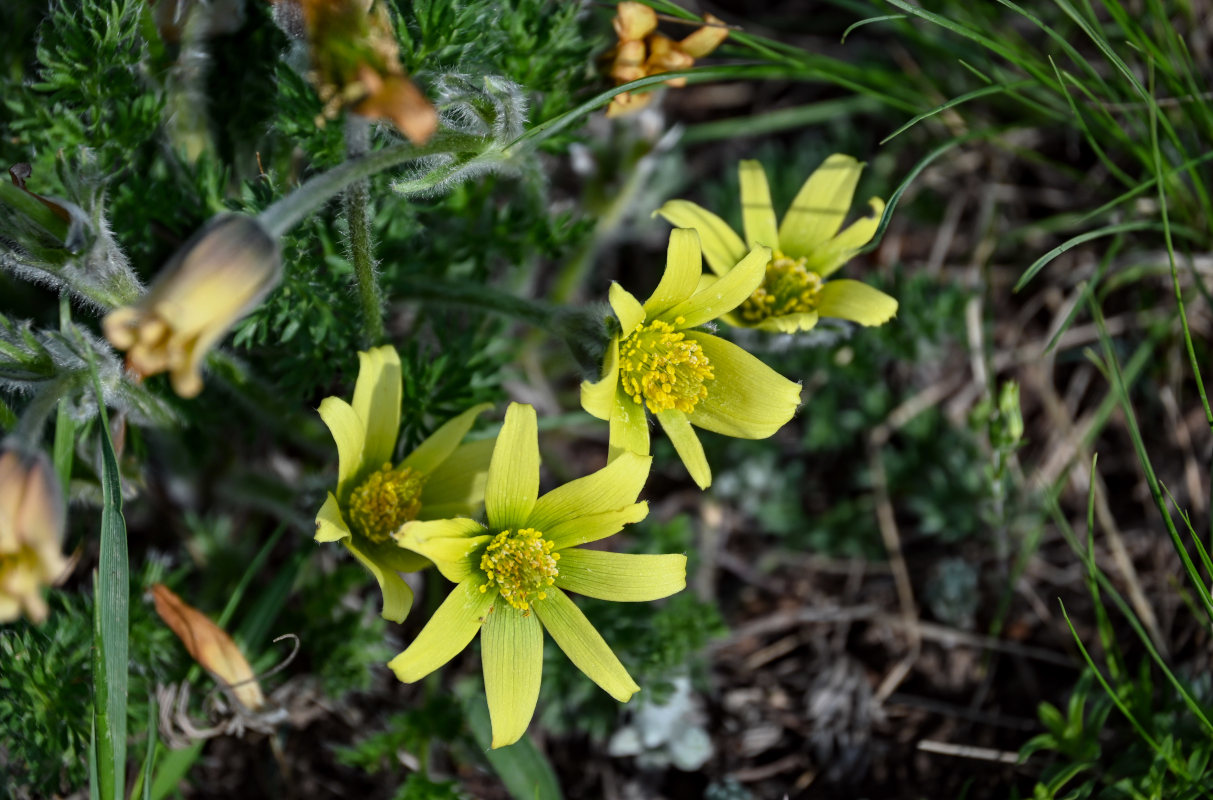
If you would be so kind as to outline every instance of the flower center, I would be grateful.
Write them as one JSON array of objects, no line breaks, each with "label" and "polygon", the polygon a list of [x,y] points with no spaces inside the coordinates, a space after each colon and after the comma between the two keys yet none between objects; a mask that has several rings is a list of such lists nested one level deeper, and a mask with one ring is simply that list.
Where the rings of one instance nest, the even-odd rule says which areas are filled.
[{"label": "flower center", "polygon": [[812,311],[816,309],[823,282],[819,275],[806,267],[807,258],[792,259],[777,250],[767,266],[763,283],[738,309],[738,313],[745,322],[756,324],[768,318]]},{"label": "flower center", "polygon": [[[713,368],[699,343],[686,338],[685,334],[666,322],[656,320],[646,325],[640,324],[620,342],[620,375],[623,388],[632,399],[647,406],[654,413],[676,409],[685,413],[692,412],[696,404],[708,395],[707,381],[714,379]],[[674,323],[681,324],[684,320],[679,316]]]},{"label": "flower center", "polygon": [[386,462],[381,468],[372,473],[351,493],[348,506],[350,520],[356,531],[377,543],[385,542],[403,524],[416,518],[421,506],[421,495],[426,476],[406,466],[394,467]]},{"label": "flower center", "polygon": [[532,600],[546,600],[546,587],[552,586],[558,573],[557,562],[560,557],[559,553],[551,553],[555,543],[543,538],[543,534],[535,529],[523,528],[516,531],[508,530],[498,533],[488,545],[480,561],[480,566],[488,580],[479,590],[484,593],[491,587],[495,587],[503,599],[515,608],[528,612]]}]

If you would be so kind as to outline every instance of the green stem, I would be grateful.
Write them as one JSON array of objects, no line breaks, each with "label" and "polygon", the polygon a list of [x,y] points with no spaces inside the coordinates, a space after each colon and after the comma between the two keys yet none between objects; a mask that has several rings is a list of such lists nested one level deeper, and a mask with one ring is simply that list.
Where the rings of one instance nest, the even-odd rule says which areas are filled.
[{"label": "green stem", "polygon": [[[363,319],[364,334],[369,346],[379,345],[385,338],[383,315],[383,295],[375,269],[369,209],[370,199],[369,183],[366,178],[350,184],[344,195],[344,205],[348,224],[351,261],[355,272]],[[347,155],[352,159],[364,156],[369,148],[369,121],[351,114],[347,119],[345,130]]]},{"label": "green stem", "polygon": [[259,220],[273,236],[282,236],[310,214],[322,207],[352,184],[409,161],[444,153],[479,153],[486,147],[486,141],[479,137],[455,133],[439,133],[427,145],[418,147],[407,143],[392,145],[349,160],[330,170],[312,178],[292,192],[265,209],[259,216]]},{"label": "green stem", "polygon": [[398,282],[396,287],[401,295],[413,300],[421,300],[466,307],[517,319],[539,328],[556,333],[553,324],[560,310],[548,304],[503,293],[482,285],[473,283],[452,283],[434,280],[406,279]]},{"label": "green stem", "polygon": [[[70,400],[68,396],[63,396],[58,400],[58,404],[53,443],[53,459],[54,467],[65,495],[65,501],[71,500],[68,492],[73,460],[73,451],[76,428],[75,421],[70,412]],[[68,336],[71,325],[71,310],[69,296],[65,291],[60,293],[60,330]]]}]

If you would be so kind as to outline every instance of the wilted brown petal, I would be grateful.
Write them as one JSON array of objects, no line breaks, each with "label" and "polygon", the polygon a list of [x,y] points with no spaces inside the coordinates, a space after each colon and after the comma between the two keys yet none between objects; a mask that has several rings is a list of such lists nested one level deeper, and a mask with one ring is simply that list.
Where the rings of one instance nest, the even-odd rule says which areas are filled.
[{"label": "wilted brown petal", "polygon": [[231,637],[205,615],[187,604],[163,584],[154,584],[152,590],[157,613],[183,643],[192,657],[217,679],[232,689],[238,700],[249,710],[256,710],[265,704],[264,695],[248,662]]}]

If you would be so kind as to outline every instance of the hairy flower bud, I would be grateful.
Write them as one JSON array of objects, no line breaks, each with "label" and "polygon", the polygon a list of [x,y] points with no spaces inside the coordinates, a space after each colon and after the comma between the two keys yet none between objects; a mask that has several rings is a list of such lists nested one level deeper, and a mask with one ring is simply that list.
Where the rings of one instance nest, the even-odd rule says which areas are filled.
[{"label": "hairy flower bud", "polygon": [[281,260],[276,241],[254,218],[229,214],[215,219],[200,231],[175,255],[138,305],[118,308],[103,319],[104,334],[115,347],[127,352],[127,367],[143,377],[168,370],[175,393],[186,398],[195,396],[203,389],[199,366],[206,354],[236,322],[254,307],[274,288],[281,276]]},{"label": "hairy flower bud", "polygon": [[64,572],[67,564],[60,551],[65,521],[64,501],[59,483],[46,457],[40,453],[29,457],[10,448],[0,452],[0,623],[13,621],[24,612],[34,623],[46,619],[48,608],[41,594],[42,587],[50,584]]}]

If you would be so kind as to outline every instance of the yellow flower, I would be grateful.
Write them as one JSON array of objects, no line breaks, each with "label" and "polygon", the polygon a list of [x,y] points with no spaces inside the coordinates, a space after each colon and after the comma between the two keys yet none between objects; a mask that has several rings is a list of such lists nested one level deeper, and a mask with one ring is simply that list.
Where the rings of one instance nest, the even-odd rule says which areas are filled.
[{"label": "yellow flower", "polygon": [[430,565],[426,559],[399,548],[390,538],[403,524],[416,519],[426,520],[474,514],[482,501],[492,441],[461,443],[476,419],[490,404],[477,405],[448,421],[400,462],[393,461],[401,418],[402,376],[398,352],[389,345],[359,353],[360,365],[352,405],[337,397],[324,398],[318,410],[336,442],[339,460],[337,488],[328,495],[316,518],[316,542],[341,542],[377,579],[383,594],[382,617],[401,623],[412,605],[413,593],[397,572],[418,570]]},{"label": "yellow flower", "polygon": [[211,221],[180,249],[137,305],[115,309],[101,322],[106,336],[117,349],[127,351],[127,367],[143,377],[168,370],[174,391],[184,398],[196,396],[202,389],[200,365],[207,352],[224,336],[234,323],[256,306],[276,286],[281,274],[281,262],[276,241],[254,218],[238,215],[224,215]]},{"label": "yellow flower", "polygon": [[611,457],[625,450],[648,454],[649,436],[645,407],[656,416],[695,482],[703,489],[711,484],[711,473],[701,444],[692,426],[739,438],[756,439],[768,437],[790,420],[799,405],[800,388],[736,345],[696,328],[729,312],[746,300],[760,284],[771,250],[759,245],[736,261],[721,279],[701,287],[702,265],[699,236],[694,230],[676,229],[671,232],[666,269],[655,291],[643,304],[616,283],[611,286],[609,298],[621,330],[609,344],[600,382],[581,384],[581,404],[591,414],[610,423]]},{"label": "yellow flower", "polygon": [[873,237],[886,204],[878,197],[869,200],[873,215],[859,219],[841,232],[863,166],[850,156],[836,154],[829,157],[805,182],[778,228],[765,174],[758,161],[746,160],[739,165],[745,243],[719,216],[685,200],[671,200],[655,212],[675,226],[697,229],[704,244],[704,256],[717,277],[724,277],[748,249],[762,244],[773,251],[761,285],[745,303],[724,318],[733,325],[787,333],[814,328],[820,317],[843,318],[867,326],[883,325],[895,315],[899,302],[885,293],[852,279],[825,281]]},{"label": "yellow flower", "polygon": [[13,621],[23,612],[34,622],[43,622],[49,609],[40,591],[61,576],[68,566],[60,551],[65,523],[64,501],[59,482],[44,455],[24,456],[8,448],[0,456],[0,623]]},{"label": "yellow flower", "polygon": [[405,684],[415,682],[447,663],[481,631],[483,673],[495,748],[511,744],[523,736],[533,715],[541,682],[544,628],[577,667],[615,699],[625,703],[639,688],[604,640],[564,591],[619,602],[649,601],[676,593],[685,587],[685,555],[632,555],[585,549],[578,546],[602,539],[647,516],[647,503],[635,501],[648,475],[651,458],[626,452],[603,469],[539,496],[539,458],[536,417],[533,407],[511,403],[493,452],[485,495],[487,527],[469,518],[410,523],[395,535],[400,545],[429,557],[444,576],[457,584],[410,646],[388,665]]},{"label": "yellow flower", "polygon": [[[651,75],[688,69],[693,66],[695,58],[707,56],[726,39],[729,33],[722,20],[710,14],[704,15],[705,26],[698,29],[680,41],[674,41],[656,31],[657,19],[656,13],[650,6],[626,0],[617,4],[617,14],[613,24],[619,39],[618,45],[606,54],[610,76],[619,85]],[[635,94],[626,92],[613,98],[607,109],[607,117],[615,117],[639,111],[651,102],[654,93]],[[686,86],[685,77],[665,82],[672,87]]]}]

